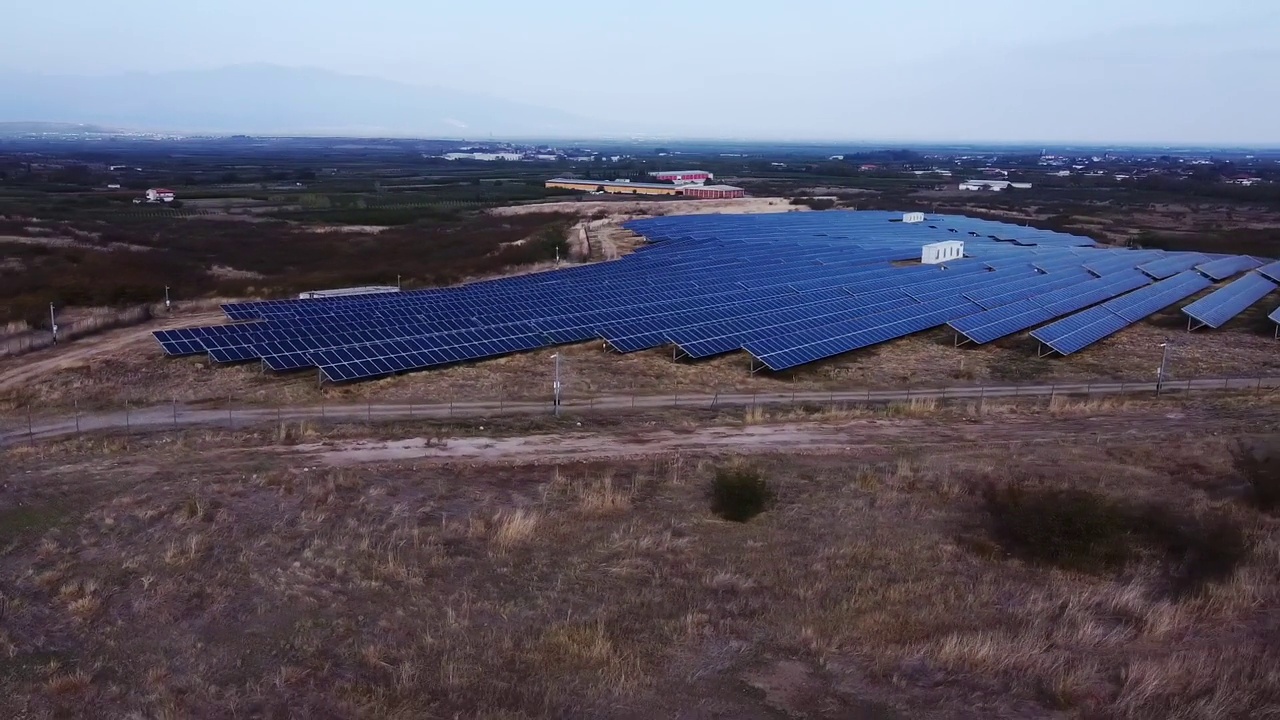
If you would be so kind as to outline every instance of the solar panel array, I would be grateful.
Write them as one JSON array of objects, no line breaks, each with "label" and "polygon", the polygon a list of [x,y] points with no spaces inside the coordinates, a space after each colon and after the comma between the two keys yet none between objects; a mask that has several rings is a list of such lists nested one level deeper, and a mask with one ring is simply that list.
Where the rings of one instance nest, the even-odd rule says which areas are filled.
[{"label": "solar panel array", "polygon": [[[987,342],[1101,303],[1111,315],[1127,320],[1172,296],[1170,280],[1181,278],[1177,287],[1191,287],[1187,278],[1220,279],[1263,265],[1255,258],[1096,247],[1089,238],[958,216],[938,216],[921,223],[903,223],[894,212],[832,212],[658,217],[627,223],[649,242],[622,259],[451,287],[375,295],[257,301],[222,306],[231,324],[160,331],[154,335],[168,356],[206,354],[219,364],[257,360],[276,372],[318,368],[323,379],[337,382],[363,379],[597,339],[621,353],[674,344],[678,353],[695,359],[744,349],[772,370],[782,370],[948,324],[970,341]],[[919,265],[921,245],[951,239],[964,240],[966,257],[939,265]],[[1160,287],[1125,310],[1111,303]],[[1275,264],[1258,269],[1258,277],[1268,277]]]},{"label": "solar panel array", "polygon": [[1062,355],[1074,353],[1193,294],[1211,286],[1212,280],[1195,271],[1186,271],[1062,319],[1033,331],[1031,336]]},{"label": "solar panel array", "polygon": [[1256,272],[1251,272],[1182,309],[1199,326],[1218,328],[1256,303],[1276,288],[1276,283]]}]

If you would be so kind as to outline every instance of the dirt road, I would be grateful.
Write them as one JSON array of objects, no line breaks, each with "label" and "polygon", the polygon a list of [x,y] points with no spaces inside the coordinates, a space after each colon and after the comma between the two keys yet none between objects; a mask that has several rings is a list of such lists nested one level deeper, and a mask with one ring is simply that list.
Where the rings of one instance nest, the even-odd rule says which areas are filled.
[{"label": "dirt road", "polygon": [[49,374],[97,359],[106,359],[118,355],[126,347],[148,337],[153,331],[196,325],[219,324],[225,320],[224,314],[219,310],[180,314],[154,320],[140,325],[108,331],[83,340],[74,341],[6,360],[0,363],[0,391],[7,390]]},{"label": "dirt road", "polygon": [[1087,417],[1032,416],[964,423],[927,420],[881,420],[863,419],[840,423],[783,423],[753,426],[711,426],[684,432],[656,430],[622,433],[598,433],[538,434],[510,437],[415,438],[390,441],[357,440],[317,443],[275,449],[302,462],[338,465],[405,460],[447,462],[567,462],[613,460],[676,453],[744,454],[797,453],[811,454],[848,453],[862,449],[908,444],[914,448],[1064,442],[1091,444],[1187,437],[1200,440],[1213,435],[1232,438],[1244,434],[1263,432],[1277,423],[1272,411],[1260,409],[1224,413],[1211,411],[1118,413]]},{"label": "dirt road", "polygon": [[[124,412],[86,414],[57,418],[12,418],[0,424],[0,446],[106,430],[140,431],[199,426],[245,427],[250,425],[302,420],[370,423],[412,419],[511,416],[553,413],[553,408],[549,402],[476,402],[423,405],[367,404],[265,408],[193,408],[175,404],[130,409]],[[817,392],[741,394],[617,396],[566,400],[561,407],[565,413],[615,413],[638,409],[751,407],[773,405],[822,405],[950,400],[976,400],[1033,397],[1089,397],[1133,395],[1151,396],[1156,394],[1156,383],[1080,383],[1030,386],[958,387],[891,391]],[[1166,383],[1163,391],[1171,393],[1238,392],[1265,398],[1280,388],[1280,378],[1240,378],[1236,379],[1193,380]]]}]

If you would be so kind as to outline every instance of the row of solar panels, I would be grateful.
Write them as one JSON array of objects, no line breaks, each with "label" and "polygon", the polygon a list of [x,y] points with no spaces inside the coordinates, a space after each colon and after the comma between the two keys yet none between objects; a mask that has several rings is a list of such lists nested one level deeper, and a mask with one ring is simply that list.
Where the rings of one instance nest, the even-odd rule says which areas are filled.
[{"label": "row of solar panels", "polygon": [[[219,363],[258,359],[276,371],[318,366],[327,380],[352,380],[600,337],[623,353],[672,343],[687,357],[703,357],[745,348],[775,371],[949,323],[972,341],[983,342],[1062,318],[1035,331],[1051,349],[1082,347],[1124,326],[1115,324],[1149,307],[1153,313],[1223,278],[1262,264],[1253,258],[1091,248],[1091,240],[1039,231],[1016,235],[1016,244],[991,235],[1008,232],[997,224],[965,218],[943,218],[928,226],[887,222],[888,214],[792,214],[770,216],[659,218],[635,223],[636,230],[664,238],[621,260],[448,288],[377,296],[227,305],[228,317],[269,318],[261,322],[160,332],[156,337],[169,354],[207,353]],[[1266,293],[1255,277],[1271,287],[1280,263],[1272,263],[1186,308],[1201,325],[1219,326],[1236,306],[1247,307]],[[890,267],[887,261],[918,258],[920,239],[960,230],[966,231],[966,259],[944,266]]]},{"label": "row of solar panels", "polygon": [[[713,263],[739,261],[779,261],[783,250],[778,243],[794,240],[790,252],[815,257],[824,241],[826,249],[848,254],[850,241],[832,242],[830,233],[808,236],[789,217],[779,231],[767,235],[768,242],[755,243],[741,232],[731,241],[711,240],[721,246],[730,248],[735,257],[727,259],[709,256],[708,248],[695,243],[687,247],[672,247],[682,243],[662,243],[653,247],[664,246],[661,254],[637,253],[605,266],[591,266],[590,272],[581,273],[565,270],[471,284],[463,288],[443,289],[354,298],[338,297],[315,301],[290,300],[229,304],[225,308],[230,319],[244,320],[296,313],[312,314],[319,310],[349,306],[362,308],[420,303],[430,305],[449,295],[465,294],[476,302],[488,301],[500,295],[518,297],[530,284],[567,282],[580,275],[597,285],[613,278],[625,278],[634,274],[644,275],[650,281],[668,281],[684,268],[705,274],[714,271]],[[887,260],[910,259],[918,253],[916,242],[939,238],[910,239],[925,227],[908,224],[889,224],[883,220],[894,216],[889,213],[877,213],[876,225],[890,228],[880,240],[861,234],[856,243],[865,252],[877,248],[891,251],[883,257]],[[829,229],[854,218],[852,213],[832,213],[822,217],[819,227]],[[981,245],[970,242],[970,256],[983,258]],[[853,227],[870,227],[868,219],[860,219]],[[988,240],[987,246],[1008,247]],[[670,265],[676,258],[682,264],[679,268]],[[1077,238],[1068,241],[1078,245],[1082,241]],[[993,222],[998,227],[1017,228]]]}]

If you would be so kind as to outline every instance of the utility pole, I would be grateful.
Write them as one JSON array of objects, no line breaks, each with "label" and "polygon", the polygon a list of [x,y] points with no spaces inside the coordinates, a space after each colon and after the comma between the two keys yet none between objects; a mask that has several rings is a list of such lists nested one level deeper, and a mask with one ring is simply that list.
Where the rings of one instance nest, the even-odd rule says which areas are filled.
[{"label": "utility pole", "polygon": [[561,411],[561,376],[560,369],[561,367],[560,354],[556,353],[552,356],[555,362],[554,367],[553,398],[554,415],[559,418]]},{"label": "utility pole", "polygon": [[1158,370],[1157,384],[1156,393],[1158,397],[1161,394],[1162,388],[1166,375],[1166,371],[1169,349],[1169,342],[1159,344],[1162,349],[1162,357],[1160,366]]},{"label": "utility pole", "polygon": [[170,288],[171,287],[166,285],[164,289],[165,293],[165,303],[166,311],[171,311]]},{"label": "utility pole", "polygon": [[54,303],[51,302],[49,306],[51,322],[51,327],[53,342],[56,346],[58,339],[58,326],[56,322],[55,310]]},{"label": "utility pole", "polygon": [[401,290],[401,275],[397,273],[397,290]]}]

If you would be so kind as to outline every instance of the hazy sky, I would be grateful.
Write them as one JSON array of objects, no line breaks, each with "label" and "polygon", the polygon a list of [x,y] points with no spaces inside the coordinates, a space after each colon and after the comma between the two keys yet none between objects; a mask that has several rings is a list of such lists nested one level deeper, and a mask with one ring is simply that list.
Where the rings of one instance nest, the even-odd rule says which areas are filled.
[{"label": "hazy sky", "polygon": [[247,62],[308,66],[411,83],[465,89],[570,111],[639,130],[662,127],[700,135],[887,140],[1028,140],[1280,143],[1280,3],[1260,0],[649,0],[630,2],[591,0],[186,0],[163,5],[75,0],[10,0],[0,36],[0,69],[69,74],[203,69]]}]

